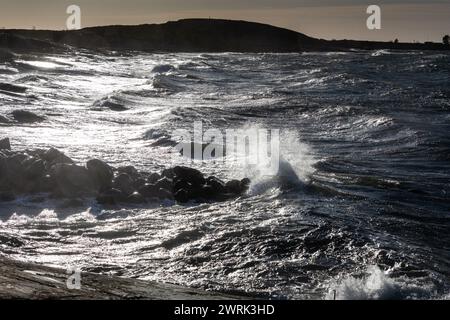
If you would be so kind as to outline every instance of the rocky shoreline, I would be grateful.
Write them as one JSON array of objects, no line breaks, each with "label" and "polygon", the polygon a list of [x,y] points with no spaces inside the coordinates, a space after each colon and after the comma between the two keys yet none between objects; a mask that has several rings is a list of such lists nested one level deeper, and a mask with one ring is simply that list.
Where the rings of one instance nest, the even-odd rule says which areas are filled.
[{"label": "rocky shoreline", "polygon": [[79,289],[69,289],[67,282],[70,276],[65,270],[7,259],[0,256],[0,299],[62,300],[234,300],[243,298],[236,296],[186,288],[169,284],[163,284],[152,282],[81,272]]},{"label": "rocky shoreline", "polygon": [[0,202],[14,201],[17,196],[39,194],[45,194],[50,198],[59,198],[76,200],[94,196],[100,205],[137,204],[154,203],[165,200],[173,200],[179,203],[186,203],[192,201],[201,203],[223,201],[241,196],[249,189],[250,179],[234,180],[225,182],[213,176],[207,177],[201,172],[195,169],[179,166],[167,169],[160,173],[152,172],[141,172],[132,166],[115,168],[100,160],[96,159],[89,160],[85,165],[79,165],[63,153],[55,148],[13,151],[8,138],[0,139]]}]

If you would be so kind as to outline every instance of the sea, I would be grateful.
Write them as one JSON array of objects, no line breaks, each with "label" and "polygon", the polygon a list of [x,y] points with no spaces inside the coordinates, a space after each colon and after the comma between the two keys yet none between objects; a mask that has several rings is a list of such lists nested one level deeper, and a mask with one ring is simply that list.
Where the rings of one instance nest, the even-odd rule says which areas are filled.
[{"label": "sea", "polygon": [[[81,165],[91,159],[100,159],[116,167],[131,165],[142,171],[159,172],[173,165],[174,158],[185,165],[225,180],[248,178],[252,181],[249,191],[240,197],[220,202],[178,204],[172,201],[135,205],[101,206],[93,199],[83,199],[83,205],[72,207],[50,198],[36,199],[36,195],[19,196],[16,201],[0,203],[0,255],[11,259],[116,276],[161,282],[249,297],[277,299],[450,299],[450,56],[448,52],[386,51],[313,52],[289,54],[100,52],[72,49],[59,54],[16,54],[0,60],[0,115],[7,117],[13,110],[27,110],[46,118],[40,123],[0,123],[0,138],[9,137],[14,150],[56,147]],[[268,175],[263,170],[216,159],[193,159],[174,153],[174,132],[179,129],[191,131],[200,121],[205,129],[228,130],[263,129],[279,131],[280,175]]]}]

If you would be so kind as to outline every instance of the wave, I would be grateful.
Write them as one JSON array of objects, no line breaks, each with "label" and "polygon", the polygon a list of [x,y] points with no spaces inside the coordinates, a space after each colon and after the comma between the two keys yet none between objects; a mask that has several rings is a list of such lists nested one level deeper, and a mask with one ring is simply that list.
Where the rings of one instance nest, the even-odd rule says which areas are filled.
[{"label": "wave", "polygon": [[385,272],[376,266],[370,266],[367,270],[365,275],[361,277],[357,277],[351,276],[337,282],[337,284],[331,287],[332,289],[327,295],[326,299],[334,299],[334,293],[337,300],[393,300],[416,299],[428,299],[433,298],[433,288],[424,286],[420,286],[413,284],[405,279],[394,279],[389,277],[389,272]]}]

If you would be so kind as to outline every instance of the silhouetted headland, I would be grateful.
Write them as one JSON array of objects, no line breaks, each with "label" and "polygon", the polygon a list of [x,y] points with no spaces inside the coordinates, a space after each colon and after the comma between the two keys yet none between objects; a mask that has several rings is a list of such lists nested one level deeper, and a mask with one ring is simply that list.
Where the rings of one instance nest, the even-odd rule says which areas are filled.
[{"label": "silhouetted headland", "polygon": [[0,34],[0,47],[9,49],[18,52],[63,50],[67,46],[90,49],[122,51],[126,50],[152,52],[244,52],[248,53],[271,52],[282,53],[312,51],[344,51],[353,49],[370,50],[388,49],[403,50],[449,50],[450,47],[440,43],[405,43],[341,40],[326,40],[313,38],[301,33],[260,23],[241,21],[210,19],[186,19],[162,24],[151,24],[132,26],[112,26],[94,27],[70,31],[28,30],[3,30]]}]

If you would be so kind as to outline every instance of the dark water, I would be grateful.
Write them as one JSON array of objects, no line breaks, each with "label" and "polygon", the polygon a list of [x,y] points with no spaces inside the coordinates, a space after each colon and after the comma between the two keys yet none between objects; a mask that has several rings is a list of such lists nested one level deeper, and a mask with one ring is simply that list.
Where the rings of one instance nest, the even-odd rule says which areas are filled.
[{"label": "dark water", "polygon": [[62,266],[75,266],[84,270],[142,278],[208,289],[278,298],[330,298],[334,289],[338,298],[450,298],[450,55],[441,53],[376,51],[372,52],[293,54],[289,55],[193,54],[102,56],[87,51],[61,56],[18,56],[0,65],[0,83],[14,85],[0,87],[1,115],[16,109],[26,109],[47,116],[46,122],[34,125],[0,124],[0,136],[10,136],[15,148],[56,146],[81,163],[96,156],[115,165],[132,164],[141,169],[158,171],[170,165],[171,150],[165,142],[170,141],[173,130],[181,128],[192,129],[194,121],[203,121],[204,128],[264,128],[281,130],[282,169],[293,168],[300,181],[293,187],[226,164],[200,163],[188,164],[223,178],[252,177],[252,188],[247,196],[223,203],[181,206],[166,202],[152,206],[106,210],[89,200],[83,208],[62,209],[57,202],[33,203],[28,197],[12,203],[2,203],[0,210],[0,251],[9,257]]}]

